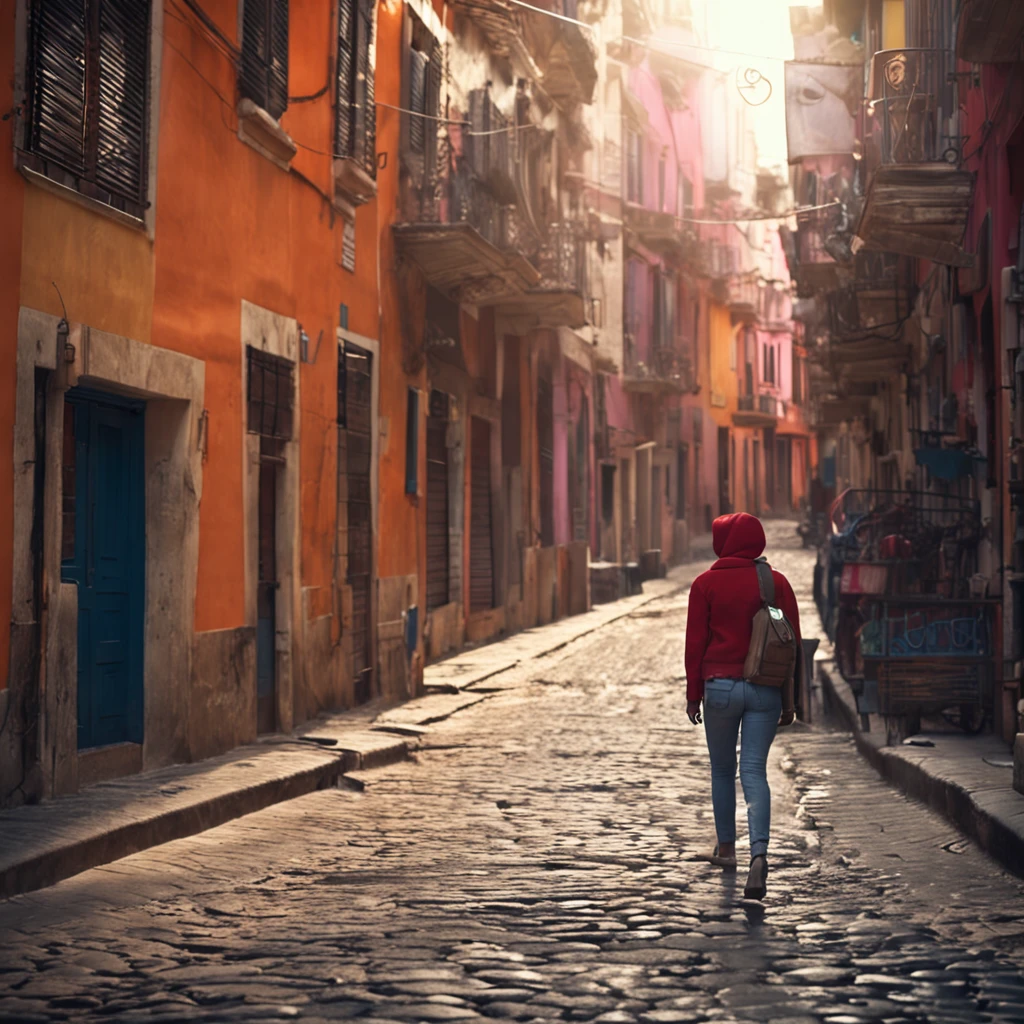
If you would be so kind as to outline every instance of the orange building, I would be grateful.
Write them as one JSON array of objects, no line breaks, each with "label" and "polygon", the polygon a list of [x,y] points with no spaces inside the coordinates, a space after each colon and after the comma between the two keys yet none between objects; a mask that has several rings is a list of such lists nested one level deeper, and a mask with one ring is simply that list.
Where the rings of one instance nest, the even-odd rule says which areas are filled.
[{"label": "orange building", "polygon": [[43,3],[1,5],[0,56],[16,89],[0,105],[18,112],[0,131],[13,148],[15,170],[3,170],[0,378],[10,392],[0,404],[0,489],[14,496],[0,513],[0,576],[13,581],[0,606],[13,625],[0,642],[5,658],[1,776],[23,782],[0,797],[11,801],[71,791],[90,780],[211,754],[381,692],[376,649],[376,467],[380,364],[373,82],[373,6],[357,2],[298,4],[208,0],[104,7],[101,19],[86,2],[80,24],[57,23]]}]

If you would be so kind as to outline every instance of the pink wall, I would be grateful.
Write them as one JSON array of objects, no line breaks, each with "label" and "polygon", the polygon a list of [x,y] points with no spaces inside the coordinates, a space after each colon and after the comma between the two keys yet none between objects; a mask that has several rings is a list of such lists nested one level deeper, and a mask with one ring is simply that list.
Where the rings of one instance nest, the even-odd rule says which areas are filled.
[{"label": "pink wall", "polygon": [[[595,482],[596,466],[592,441],[594,430],[594,408],[591,375],[569,359],[560,357],[555,367],[553,385],[554,435],[553,462],[553,509],[556,544],[562,545],[574,541],[573,518],[569,487],[569,436],[571,431],[576,444],[580,420],[586,405],[588,419],[583,457],[588,461],[585,503],[588,510],[588,540],[592,549],[596,551],[598,526],[595,504]],[[577,460],[581,457],[577,446]]]}]

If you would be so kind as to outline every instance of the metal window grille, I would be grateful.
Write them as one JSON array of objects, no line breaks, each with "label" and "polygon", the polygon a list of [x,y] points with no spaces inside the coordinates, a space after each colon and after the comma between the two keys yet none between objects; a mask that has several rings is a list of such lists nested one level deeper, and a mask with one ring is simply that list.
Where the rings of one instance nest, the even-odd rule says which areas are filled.
[{"label": "metal window grille", "polygon": [[290,361],[248,347],[247,352],[247,407],[248,431],[268,437],[291,439],[293,426],[294,366]]}]

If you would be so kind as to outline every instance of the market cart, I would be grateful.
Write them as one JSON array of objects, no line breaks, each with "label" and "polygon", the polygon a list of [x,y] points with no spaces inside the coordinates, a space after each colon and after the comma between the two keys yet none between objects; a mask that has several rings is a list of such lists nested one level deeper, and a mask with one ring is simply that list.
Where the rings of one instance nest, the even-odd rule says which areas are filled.
[{"label": "market cart", "polygon": [[967,731],[980,730],[991,707],[993,607],[998,603],[984,596],[985,584],[976,574],[981,527],[978,504],[973,500],[921,492],[866,490],[849,490],[838,496],[830,512],[830,535],[820,549],[815,575],[815,596],[824,627],[834,645],[838,669],[857,694],[860,714],[882,713],[891,740],[918,731],[923,714],[940,714]]}]

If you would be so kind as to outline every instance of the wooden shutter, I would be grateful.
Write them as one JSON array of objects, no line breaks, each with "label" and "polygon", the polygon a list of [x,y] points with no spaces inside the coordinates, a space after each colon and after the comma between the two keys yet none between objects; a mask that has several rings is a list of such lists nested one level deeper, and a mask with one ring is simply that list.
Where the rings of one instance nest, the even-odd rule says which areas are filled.
[{"label": "wooden shutter", "polygon": [[438,121],[433,119],[440,116],[440,96],[443,71],[443,56],[441,47],[435,42],[432,47],[426,74],[425,111],[432,119],[424,120],[425,146],[425,164],[428,169],[433,170],[437,162]]},{"label": "wooden shutter", "polygon": [[97,183],[114,193],[144,204],[147,154],[148,57],[150,4],[139,0],[102,0],[99,18],[99,85],[97,135]]},{"label": "wooden shutter", "polygon": [[289,7],[288,0],[272,0],[271,11],[270,41],[268,71],[268,95],[266,109],[275,119],[279,119],[287,108],[288,102],[288,83]]},{"label": "wooden shutter", "polygon": [[353,148],[354,119],[355,47],[356,0],[339,0],[338,11],[338,43],[336,85],[336,111],[335,154],[341,157],[351,156]]},{"label": "wooden shutter", "polygon": [[278,120],[287,108],[288,92],[288,0],[243,0],[243,42],[242,51],[241,92]]},{"label": "wooden shutter", "polygon": [[474,416],[471,420],[471,489],[470,586],[470,611],[475,612],[494,608],[493,540],[492,535],[490,422]]},{"label": "wooden shutter", "polygon": [[375,177],[376,170],[374,73],[371,58],[373,43],[373,19],[374,5],[373,0],[359,0],[358,15],[356,29],[356,73],[355,94],[356,98],[355,145],[354,157],[371,177]]},{"label": "wooden shutter", "polygon": [[412,151],[418,153],[424,153],[425,136],[425,119],[415,115],[425,111],[426,75],[428,60],[427,55],[416,49],[411,49],[409,62],[410,74],[410,111],[417,112],[409,116],[409,140]]},{"label": "wooden shutter", "polygon": [[31,89],[27,149],[55,161],[68,170],[78,174],[84,173],[86,156],[86,0],[41,0],[32,5],[30,29],[31,63]]},{"label": "wooden shutter", "polygon": [[266,74],[268,47],[268,7],[270,0],[243,0],[242,52],[242,62],[240,78],[241,93],[266,110],[267,104],[267,91]]},{"label": "wooden shutter", "polygon": [[[480,88],[469,91],[469,128],[471,133],[483,133],[486,129],[486,116],[489,103],[489,94],[487,88]],[[469,134],[465,143],[465,151],[473,171],[482,179],[487,173],[487,137],[481,134]]]},{"label": "wooden shutter", "polygon": [[449,529],[447,428],[448,424],[448,395],[433,390],[429,401],[427,426],[426,555],[427,584],[426,593],[428,611],[449,603]]}]

